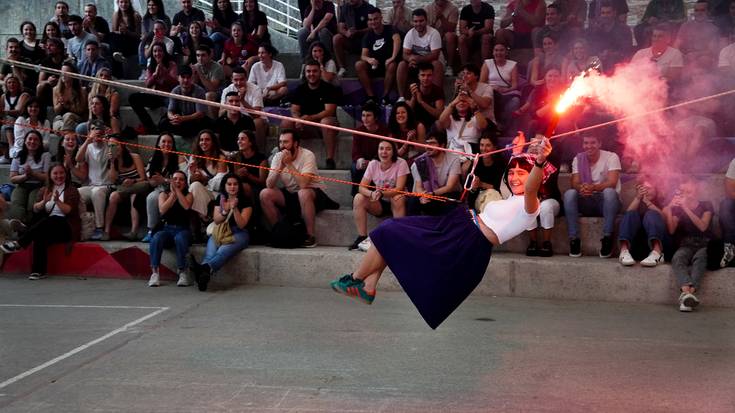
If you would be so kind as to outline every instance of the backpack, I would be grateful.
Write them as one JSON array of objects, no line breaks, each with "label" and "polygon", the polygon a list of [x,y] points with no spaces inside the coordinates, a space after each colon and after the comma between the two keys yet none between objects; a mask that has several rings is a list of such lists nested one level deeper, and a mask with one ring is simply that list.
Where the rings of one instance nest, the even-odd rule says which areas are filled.
[{"label": "backpack", "polygon": [[270,242],[271,246],[277,248],[297,248],[301,246],[306,239],[307,235],[305,224],[302,218],[292,218],[284,217],[277,222],[272,228]]}]

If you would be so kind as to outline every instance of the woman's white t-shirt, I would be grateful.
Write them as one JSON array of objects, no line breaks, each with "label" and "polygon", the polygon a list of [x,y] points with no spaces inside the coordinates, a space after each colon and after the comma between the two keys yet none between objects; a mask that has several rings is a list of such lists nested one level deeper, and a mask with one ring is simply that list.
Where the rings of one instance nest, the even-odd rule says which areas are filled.
[{"label": "woman's white t-shirt", "polygon": [[530,214],[525,211],[525,200],[524,196],[518,196],[514,195],[505,200],[489,202],[479,215],[485,225],[491,229],[497,236],[501,245],[525,231],[535,228],[537,226],[536,219],[539,214],[540,208],[534,213]]}]

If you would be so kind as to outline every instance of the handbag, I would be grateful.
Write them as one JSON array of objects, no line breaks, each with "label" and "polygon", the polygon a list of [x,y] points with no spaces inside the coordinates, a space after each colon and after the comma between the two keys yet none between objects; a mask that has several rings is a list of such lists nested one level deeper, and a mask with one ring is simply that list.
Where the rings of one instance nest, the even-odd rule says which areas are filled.
[{"label": "handbag", "polygon": [[210,235],[218,246],[229,244],[234,242],[234,235],[230,226],[229,221],[235,208],[231,208],[224,221],[218,224],[216,224],[213,222],[208,225],[207,230],[207,234]]}]

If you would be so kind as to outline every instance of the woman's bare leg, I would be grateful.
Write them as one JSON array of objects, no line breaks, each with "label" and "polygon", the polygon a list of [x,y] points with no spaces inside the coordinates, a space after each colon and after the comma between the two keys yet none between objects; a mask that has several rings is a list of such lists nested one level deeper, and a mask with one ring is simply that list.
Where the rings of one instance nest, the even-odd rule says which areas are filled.
[{"label": "woman's bare leg", "polygon": [[375,290],[379,279],[387,266],[385,261],[375,246],[368,249],[368,250],[365,256],[358,266],[358,270],[353,273],[353,278],[365,281],[365,290],[370,292]]}]

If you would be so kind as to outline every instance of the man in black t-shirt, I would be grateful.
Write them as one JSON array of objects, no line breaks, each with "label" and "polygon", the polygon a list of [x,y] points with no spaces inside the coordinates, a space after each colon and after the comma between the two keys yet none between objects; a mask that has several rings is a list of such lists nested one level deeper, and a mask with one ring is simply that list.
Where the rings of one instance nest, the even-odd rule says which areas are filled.
[{"label": "man in black t-shirt", "polygon": [[[309,57],[305,63],[305,81],[292,92],[289,97],[291,104],[291,113],[293,118],[300,119],[327,125],[338,126],[336,111],[338,100],[338,95],[334,86],[321,80],[321,72],[320,63]],[[300,136],[304,138],[316,137],[324,139],[327,154],[326,169],[336,169],[335,157],[337,140],[337,134],[336,130],[307,125],[300,122],[284,121],[281,125],[283,129],[295,129],[301,132]]]},{"label": "man in black t-shirt", "polygon": [[427,131],[430,130],[439,116],[445,108],[445,98],[443,88],[433,83],[434,66],[428,62],[423,62],[418,64],[418,76],[419,82],[411,84],[409,88],[411,97],[408,103],[413,109],[416,120],[422,123],[425,127]]},{"label": "man in black t-shirt", "polygon": [[339,19],[337,27],[338,32],[333,38],[333,48],[339,77],[343,77],[346,72],[345,64],[347,52],[356,54],[360,52],[362,44],[362,38],[369,30],[367,26],[368,15],[374,7],[364,0],[351,0],[340,6]]},{"label": "man in black t-shirt", "polygon": [[373,8],[368,17],[368,26],[369,30],[363,38],[361,59],[355,63],[356,72],[361,84],[365,90],[369,100],[375,100],[371,79],[375,77],[384,76],[383,96],[381,100],[383,104],[389,104],[388,95],[393,88],[398,60],[398,54],[401,49],[401,42],[400,35],[389,25],[383,25],[381,9]]},{"label": "man in black t-shirt", "polygon": [[491,5],[480,0],[470,0],[470,4],[462,8],[460,14],[459,29],[460,33],[459,42],[459,49],[461,65],[465,65],[470,63],[470,58],[473,50],[480,48],[482,60],[490,59],[491,47],[493,36],[493,26],[495,15],[494,9]]},{"label": "man in black t-shirt", "polygon": [[187,36],[189,27],[193,21],[205,22],[205,16],[203,11],[197,8],[193,7],[193,0],[181,0],[182,10],[176,13],[172,21],[172,25],[170,31],[170,36],[173,37],[178,36],[184,44],[185,42],[185,36]]},{"label": "man in black t-shirt", "polygon": [[[221,149],[230,152],[238,150],[237,140],[239,133],[245,130],[252,131],[256,128],[251,117],[243,114],[240,110],[230,110],[228,109],[225,114],[216,119],[214,129],[217,133],[219,138]],[[241,107],[241,99],[238,92],[233,91],[226,94],[226,104],[232,106]]]}]

